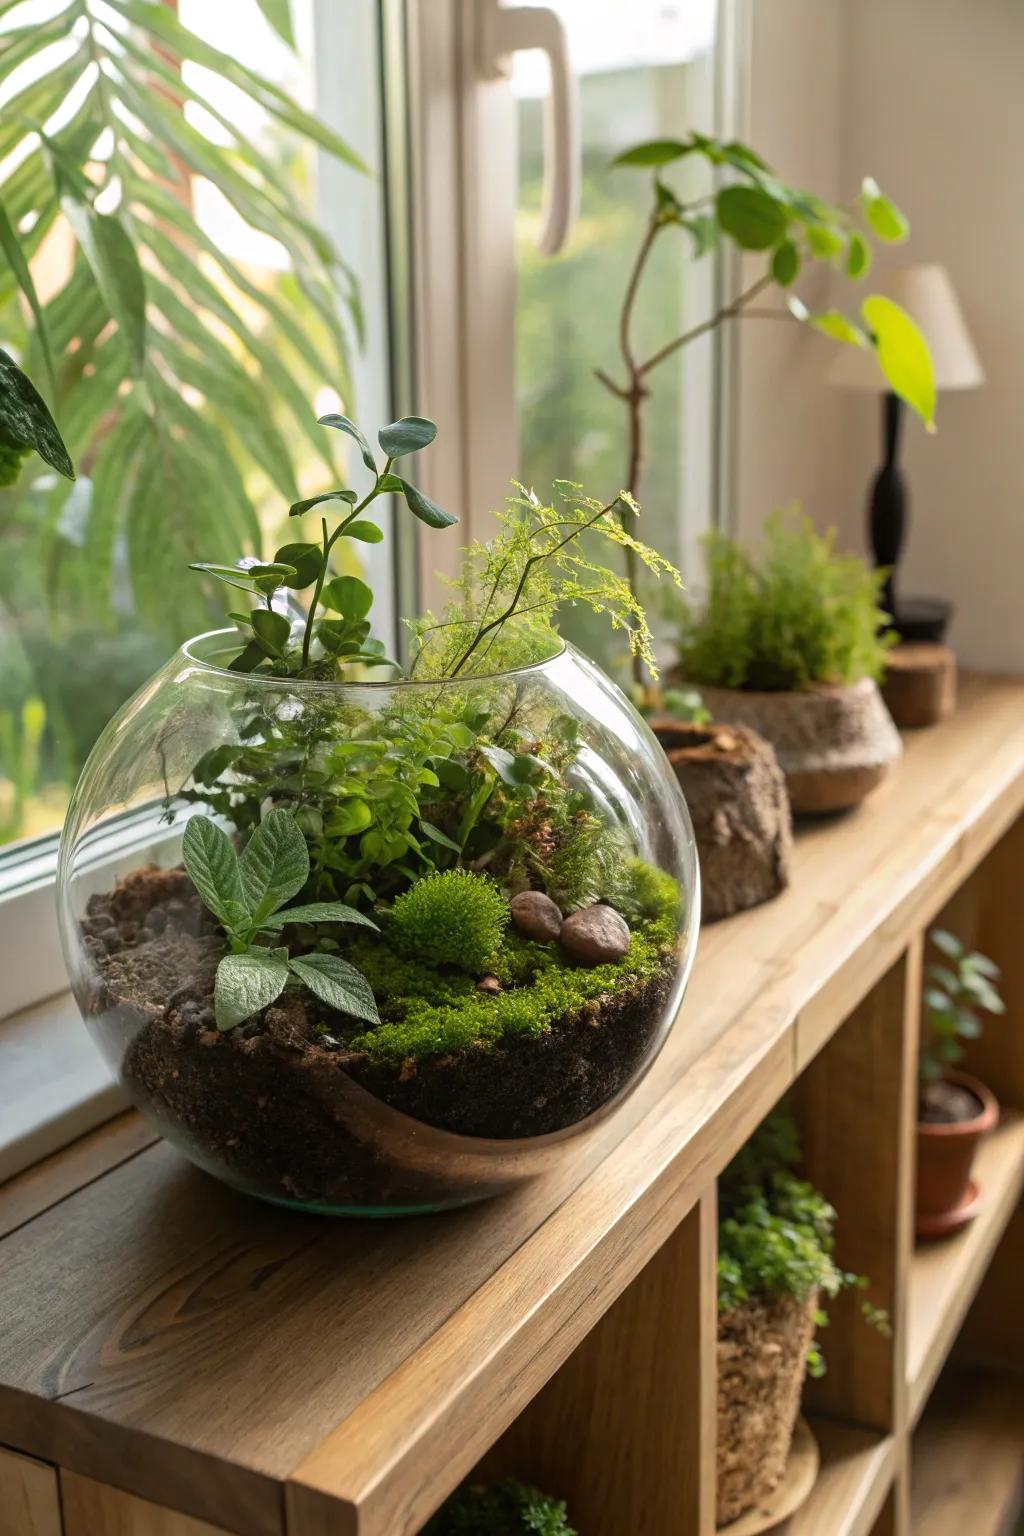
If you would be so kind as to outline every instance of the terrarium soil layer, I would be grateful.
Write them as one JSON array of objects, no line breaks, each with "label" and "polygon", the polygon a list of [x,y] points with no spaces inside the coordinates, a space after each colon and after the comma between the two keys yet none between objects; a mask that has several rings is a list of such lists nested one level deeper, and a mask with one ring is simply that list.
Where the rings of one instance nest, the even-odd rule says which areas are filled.
[{"label": "terrarium soil layer", "polygon": [[[352,1081],[394,1109],[443,1131],[500,1140],[535,1137],[574,1125],[610,1100],[633,1076],[647,1053],[671,986],[674,964],[668,959],[663,975],[556,1024],[546,1034],[392,1068],[345,1047],[358,1026],[304,994],[289,994],[247,1024],[223,1034],[213,1027],[213,984],[224,940],[199,905],[183,871],[138,871],[111,893],[91,898],[82,927],[99,974],[89,1012],[118,1020],[126,1041],[121,1071],[128,1090],[160,1121],[184,1134],[197,1160],[234,1172],[240,1184],[264,1195],[319,1204],[396,1205],[428,1202],[435,1182],[427,1168],[400,1168],[383,1156],[366,1118],[350,1114]],[[323,1044],[324,1026],[335,1044]]]}]

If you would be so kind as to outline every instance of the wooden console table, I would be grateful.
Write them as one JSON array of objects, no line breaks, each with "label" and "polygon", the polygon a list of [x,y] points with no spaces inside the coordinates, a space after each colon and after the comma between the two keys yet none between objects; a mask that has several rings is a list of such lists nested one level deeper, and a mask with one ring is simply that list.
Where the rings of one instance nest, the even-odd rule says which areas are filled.
[{"label": "wooden console table", "polygon": [[[557,1170],[509,1198],[444,1216],[375,1223],[301,1217],[244,1200],[189,1167],[127,1114],[0,1188],[0,1495],[0,1536],[411,1536],[470,1470],[513,1471],[566,1498],[582,1536],[711,1536],[713,1529],[716,1175],[763,1116],[790,1088],[804,1132],[810,1174],[840,1209],[838,1261],[871,1277],[870,1299],[892,1316],[891,1339],[865,1327],[850,1295],[832,1307],[827,1376],[808,1393],[824,1467],[809,1504],[783,1527],[788,1536],[995,1536],[1010,1506],[1024,1435],[1024,1339],[1020,1293],[1024,1255],[1024,682],[967,679],[955,717],[908,740],[902,766],[860,811],[799,835],[791,890],[776,902],[705,930],[682,1015],[654,1069],[615,1119],[566,1153]],[[1008,1018],[992,1022],[970,1061],[1004,1103],[1003,1125],[980,1155],[984,1211],[959,1237],[915,1251],[911,1228],[915,1067],[924,933],[937,915],[1003,965]]]}]

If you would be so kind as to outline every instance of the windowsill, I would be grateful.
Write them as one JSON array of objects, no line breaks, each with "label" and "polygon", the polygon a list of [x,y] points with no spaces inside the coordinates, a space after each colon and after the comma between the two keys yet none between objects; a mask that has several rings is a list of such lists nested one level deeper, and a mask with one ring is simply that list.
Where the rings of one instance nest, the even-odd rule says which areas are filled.
[{"label": "windowsill", "polygon": [[65,992],[17,1013],[0,1023],[0,1182],[8,1179],[109,1119],[127,1104],[125,1093],[114,1081],[86,1029],[70,992]]}]

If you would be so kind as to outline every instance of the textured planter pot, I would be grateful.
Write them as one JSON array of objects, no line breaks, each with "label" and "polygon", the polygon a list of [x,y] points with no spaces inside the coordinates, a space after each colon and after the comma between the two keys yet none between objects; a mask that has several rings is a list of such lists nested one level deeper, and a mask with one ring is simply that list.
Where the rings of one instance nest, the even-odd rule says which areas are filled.
[{"label": "textured planter pot", "polygon": [[713,921],[772,899],[788,885],[792,840],[791,814],[784,778],[771,745],[754,732],[740,727],[715,723],[703,725],[659,717],[650,722],[683,791],[692,819],[699,853],[703,921]]},{"label": "textured planter pot", "polygon": [[917,1123],[916,1211],[920,1236],[940,1235],[950,1222],[956,1225],[955,1215],[966,1202],[973,1163],[979,1140],[998,1125],[999,1109],[995,1097],[981,1081],[965,1073],[950,1070],[945,1076],[948,1081],[966,1089],[979,1103],[979,1113],[971,1119],[952,1123]]},{"label": "textured planter pot", "polygon": [[857,805],[879,784],[902,751],[901,741],[876,684],[866,677],[847,687],[822,685],[798,692],[756,692],[698,685],[706,708],[713,718],[749,728],[771,742],[784,775],[792,808],[795,814],[815,815],[845,810]]},{"label": "textured planter pot", "polygon": [[814,1333],[814,1318],[819,1299],[816,1291],[803,1302],[789,1295],[773,1300],[752,1300],[719,1316],[717,1352],[718,1377],[717,1398],[716,1522],[724,1526],[773,1493],[784,1477],[807,1367],[807,1355]]}]

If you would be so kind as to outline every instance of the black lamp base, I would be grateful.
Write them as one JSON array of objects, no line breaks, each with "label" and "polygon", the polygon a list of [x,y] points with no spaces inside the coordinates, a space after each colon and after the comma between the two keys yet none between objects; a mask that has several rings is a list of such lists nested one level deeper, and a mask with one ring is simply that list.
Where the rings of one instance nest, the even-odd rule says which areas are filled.
[{"label": "black lamp base", "polygon": [[929,597],[899,597],[895,605],[896,611],[891,626],[903,641],[939,643],[943,641],[953,615],[953,604],[946,600]]}]

